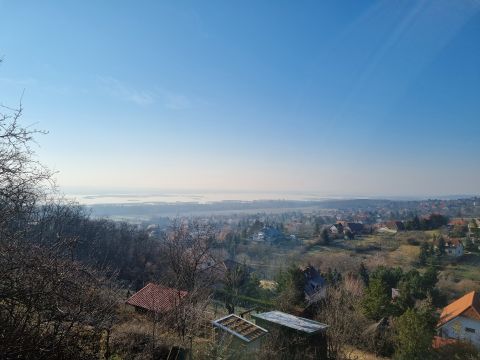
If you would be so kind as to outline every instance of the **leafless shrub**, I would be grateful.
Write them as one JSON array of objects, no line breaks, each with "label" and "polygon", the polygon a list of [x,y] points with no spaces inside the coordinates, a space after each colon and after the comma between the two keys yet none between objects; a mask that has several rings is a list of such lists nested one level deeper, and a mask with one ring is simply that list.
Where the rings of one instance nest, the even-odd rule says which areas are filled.
[{"label": "leafless shrub", "polygon": [[[0,329],[0,351],[6,359],[19,359],[81,358],[85,359],[98,357],[100,350],[100,341],[105,332],[108,334],[114,321],[117,295],[116,290],[109,279],[102,274],[79,263],[56,256],[55,249],[16,243],[12,244],[0,243],[0,321],[2,325]],[[105,351],[109,353],[108,344]]]},{"label": "leafless shrub", "polygon": [[114,318],[116,303],[116,290],[109,278],[101,272],[92,269],[65,256],[65,252],[70,246],[73,239],[58,234],[48,245],[33,241],[32,229],[37,225],[39,209],[48,200],[49,190],[53,189],[52,173],[37,161],[31,145],[34,141],[34,136],[43,132],[19,125],[23,109],[20,103],[17,109],[0,105],[0,328],[0,353],[3,359],[25,359],[98,358],[100,351],[109,356],[108,335]]},{"label": "leafless shrub", "polygon": [[[161,315],[159,319],[163,326],[173,330],[184,343],[189,335],[199,331],[205,318],[205,313],[210,302],[213,285],[218,279],[217,259],[212,256],[211,249],[215,239],[215,230],[212,225],[195,221],[190,223],[186,222],[175,221],[168,232],[164,234],[162,248],[165,254],[166,268],[165,276],[159,282],[180,291],[177,299],[172,299],[173,310]],[[187,296],[181,296],[180,290],[187,291]]]},{"label": "leafless shrub", "polygon": [[40,199],[45,196],[46,185],[53,185],[52,173],[35,159],[35,154],[31,146],[34,136],[44,132],[21,126],[19,122],[22,115],[23,109],[21,103],[17,108],[11,108],[0,104],[0,233],[0,240],[11,239],[19,235],[29,220],[28,216]]},{"label": "leafless shrub", "polygon": [[353,277],[347,277],[342,283],[335,287],[329,287],[324,301],[317,316],[318,320],[330,326],[327,331],[328,337],[328,352],[330,358],[339,359],[350,359],[354,358],[351,345],[356,346],[364,341],[363,333],[368,324],[367,320],[363,317],[359,308],[363,292],[363,284],[360,280]]}]

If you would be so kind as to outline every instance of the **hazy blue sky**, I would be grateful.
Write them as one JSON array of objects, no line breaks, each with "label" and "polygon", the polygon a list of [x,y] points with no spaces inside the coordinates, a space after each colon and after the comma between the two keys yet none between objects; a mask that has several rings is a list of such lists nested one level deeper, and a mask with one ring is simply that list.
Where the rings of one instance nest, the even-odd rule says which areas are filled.
[{"label": "hazy blue sky", "polygon": [[25,88],[23,100],[25,111],[24,122],[50,131],[38,140],[40,159],[56,171],[59,185],[69,188],[89,188],[263,190],[309,190],[327,194],[389,195],[428,195],[480,193],[480,0],[385,1],[112,1],[0,1],[0,54],[5,59],[0,68],[0,103],[15,106]]}]

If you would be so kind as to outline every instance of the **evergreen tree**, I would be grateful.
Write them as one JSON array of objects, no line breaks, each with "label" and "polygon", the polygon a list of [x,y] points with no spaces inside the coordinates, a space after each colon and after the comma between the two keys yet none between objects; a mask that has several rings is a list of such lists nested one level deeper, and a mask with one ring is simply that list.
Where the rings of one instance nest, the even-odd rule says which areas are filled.
[{"label": "evergreen tree", "polygon": [[330,236],[328,230],[326,228],[322,230],[321,234],[321,238],[322,242],[326,245],[330,244]]},{"label": "evergreen tree", "polygon": [[440,237],[438,240],[438,244],[437,246],[440,257],[441,256],[445,255],[445,241],[443,237]]},{"label": "evergreen tree", "polygon": [[466,239],[465,242],[465,250],[472,252],[473,251],[477,251],[478,249],[475,245],[472,239]]},{"label": "evergreen tree", "polygon": [[345,233],[345,237],[349,240],[353,240],[355,236],[353,232],[352,234],[352,231],[348,229],[343,233]]},{"label": "evergreen tree", "polygon": [[391,289],[389,289],[384,281],[379,278],[370,279],[369,286],[366,288],[364,297],[362,303],[362,308],[364,313],[367,317],[376,321],[380,320],[383,317],[390,315],[391,311],[391,298],[390,293]]},{"label": "evergreen tree", "polygon": [[421,244],[419,257],[419,263],[421,266],[425,266],[427,262],[427,260],[429,256],[429,250],[430,248],[428,243],[426,242],[424,242]]},{"label": "evergreen tree", "polygon": [[386,284],[387,288],[395,288],[404,275],[403,271],[400,267],[392,268],[383,266],[379,266],[372,272],[370,276],[370,281],[374,278],[380,279]]},{"label": "evergreen tree", "polygon": [[434,255],[435,251],[434,250],[434,244],[432,243],[430,243],[429,247],[429,251],[430,255]]},{"label": "evergreen tree", "polygon": [[426,271],[423,275],[422,280],[422,286],[423,290],[427,293],[431,292],[435,287],[437,282],[438,282],[438,273],[437,269],[433,266],[429,266]]},{"label": "evergreen tree", "polygon": [[404,280],[405,281],[401,281],[398,287],[399,291],[399,296],[395,300],[394,309],[393,313],[397,316],[402,315],[407,309],[412,308],[415,304],[415,300],[413,294],[413,290],[411,285],[408,281]]},{"label": "evergreen tree", "polygon": [[361,262],[359,269],[359,274],[365,286],[368,287],[369,283],[369,274],[368,270],[363,262]]},{"label": "evergreen tree", "polygon": [[415,216],[413,220],[413,229],[416,230],[420,230],[421,228],[421,224],[420,220],[418,216]]},{"label": "evergreen tree", "polygon": [[284,309],[297,305],[304,305],[305,295],[304,290],[306,281],[302,270],[298,266],[292,265],[285,271],[281,271],[276,278],[278,285],[277,289],[278,293],[277,300],[277,305]]},{"label": "evergreen tree", "polygon": [[419,309],[407,309],[404,314],[399,317],[395,324],[395,350],[394,359],[401,360],[423,360],[432,359],[432,341],[434,333],[434,328],[436,320],[433,314],[433,309],[428,304]]}]

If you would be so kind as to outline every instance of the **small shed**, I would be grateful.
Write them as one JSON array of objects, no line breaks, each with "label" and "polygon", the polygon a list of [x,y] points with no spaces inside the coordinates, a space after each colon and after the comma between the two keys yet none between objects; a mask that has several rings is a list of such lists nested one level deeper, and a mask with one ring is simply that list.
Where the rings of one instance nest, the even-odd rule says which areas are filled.
[{"label": "small shed", "polygon": [[184,291],[166,287],[152,283],[148,283],[148,284],[130,297],[126,302],[126,304],[134,307],[137,311],[156,314],[162,314],[167,313],[178,307],[182,300],[188,293]]},{"label": "small shed", "polygon": [[309,319],[278,311],[271,311],[263,313],[252,314],[252,318],[254,318],[257,325],[261,326],[271,332],[276,332],[277,339],[281,344],[281,348],[285,348],[287,352],[295,355],[304,354],[313,355],[318,359],[327,359],[327,339],[326,332],[328,325]]},{"label": "small shed", "polygon": [[261,340],[269,331],[249,321],[234,314],[230,314],[217,320],[212,321],[214,332],[215,341],[218,345],[227,347],[232,351],[238,354],[242,352],[247,352],[258,349],[259,345],[261,344]]}]

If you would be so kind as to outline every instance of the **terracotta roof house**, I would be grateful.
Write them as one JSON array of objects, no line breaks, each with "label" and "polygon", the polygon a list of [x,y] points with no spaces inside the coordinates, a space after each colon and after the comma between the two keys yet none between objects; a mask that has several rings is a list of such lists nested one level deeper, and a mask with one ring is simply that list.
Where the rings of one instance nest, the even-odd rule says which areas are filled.
[{"label": "terracotta roof house", "polygon": [[347,226],[348,222],[344,220],[338,220],[337,223],[337,225],[340,225],[344,228]]},{"label": "terracotta roof house", "polygon": [[462,218],[461,219],[457,218],[455,219],[453,219],[448,222],[448,226],[452,226],[450,227],[457,226],[466,226],[468,225],[468,221]]},{"label": "terracotta roof house", "polygon": [[454,238],[447,240],[445,244],[445,253],[450,256],[458,257],[463,256],[464,252],[464,249],[463,244],[460,239]]},{"label": "terracotta roof house", "polygon": [[166,287],[148,282],[148,284],[129,298],[125,303],[140,311],[158,313],[166,313],[175,308],[188,293],[184,291]]},{"label": "terracotta roof house", "polygon": [[336,223],[338,224],[331,225],[329,228],[329,230],[331,233],[336,235],[344,233],[343,232],[343,225],[340,223]]},{"label": "terracotta roof house", "polygon": [[447,229],[451,231],[456,227],[464,227],[468,226],[468,221],[464,219],[457,218],[455,219],[451,219],[447,224]]},{"label": "terracotta roof house", "polygon": [[480,294],[474,291],[472,291],[448,305],[442,311],[437,327],[438,336],[442,338],[458,339],[459,340],[468,341],[480,348]]}]

